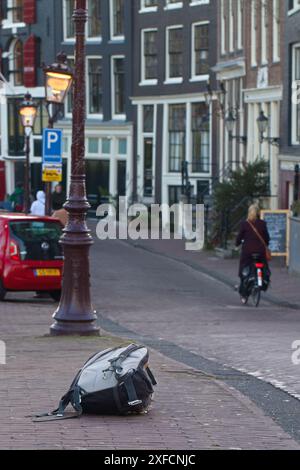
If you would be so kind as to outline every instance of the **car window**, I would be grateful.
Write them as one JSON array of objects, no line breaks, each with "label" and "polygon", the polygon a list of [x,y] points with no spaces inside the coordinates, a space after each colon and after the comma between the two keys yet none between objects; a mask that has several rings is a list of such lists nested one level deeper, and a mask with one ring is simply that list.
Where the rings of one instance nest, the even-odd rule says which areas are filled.
[{"label": "car window", "polygon": [[9,223],[11,238],[15,240],[19,247],[21,258],[23,260],[53,260],[62,258],[62,250],[59,241],[62,234],[62,226],[56,222],[40,221],[15,221]]}]

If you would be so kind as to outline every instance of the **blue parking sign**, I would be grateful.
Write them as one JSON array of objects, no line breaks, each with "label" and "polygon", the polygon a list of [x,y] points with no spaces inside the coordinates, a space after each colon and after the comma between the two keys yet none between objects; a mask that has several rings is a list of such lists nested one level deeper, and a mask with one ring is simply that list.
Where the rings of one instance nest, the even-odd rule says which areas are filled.
[{"label": "blue parking sign", "polygon": [[62,130],[56,129],[43,129],[43,164],[52,163],[62,163]]}]

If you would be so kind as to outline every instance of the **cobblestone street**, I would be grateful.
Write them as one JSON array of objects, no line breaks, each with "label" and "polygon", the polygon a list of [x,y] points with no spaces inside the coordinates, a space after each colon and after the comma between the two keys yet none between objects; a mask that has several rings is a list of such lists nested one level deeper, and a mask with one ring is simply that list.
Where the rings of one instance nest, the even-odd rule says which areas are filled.
[{"label": "cobblestone street", "polygon": [[[125,342],[127,334],[121,339],[102,330],[101,338],[47,338],[55,303],[46,299],[35,299],[29,294],[8,294],[8,301],[0,305],[1,340],[7,344],[7,366],[0,366],[0,398],[5,405],[0,412],[1,427],[0,448],[103,449],[291,449],[300,448],[291,435],[284,431],[251,400],[216,376],[203,371],[201,365],[193,367],[168,357],[152,349],[150,356],[151,366],[159,382],[151,411],[146,416],[118,417],[85,416],[76,420],[48,423],[32,423],[26,415],[55,409],[60,398],[66,391],[77,370],[93,352]],[[101,317],[109,319],[140,335],[150,335],[163,341],[168,340],[186,349],[231,366],[254,370],[268,368],[272,377],[278,371],[278,381],[294,373],[290,386],[298,387],[297,372],[289,363],[290,337],[294,336],[298,323],[298,311],[275,308],[266,303],[257,312],[250,308],[242,311],[233,292],[223,285],[212,280],[190,268],[120,242],[95,242],[92,254],[92,282],[94,303]],[[286,365],[281,354],[286,344]]]}]

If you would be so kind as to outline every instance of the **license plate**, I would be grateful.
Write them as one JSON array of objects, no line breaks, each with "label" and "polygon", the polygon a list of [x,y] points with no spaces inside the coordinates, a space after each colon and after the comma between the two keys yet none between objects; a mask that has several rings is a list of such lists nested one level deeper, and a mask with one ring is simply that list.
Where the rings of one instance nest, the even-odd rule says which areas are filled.
[{"label": "license plate", "polygon": [[39,269],[35,270],[35,276],[39,277],[43,277],[48,276],[56,277],[60,276],[60,270],[58,269]]}]

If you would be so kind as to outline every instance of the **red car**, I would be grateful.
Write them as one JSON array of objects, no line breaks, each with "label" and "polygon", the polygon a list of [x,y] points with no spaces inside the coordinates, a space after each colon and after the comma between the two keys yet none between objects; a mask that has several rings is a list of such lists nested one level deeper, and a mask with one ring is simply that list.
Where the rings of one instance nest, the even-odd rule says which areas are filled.
[{"label": "red car", "polygon": [[58,301],[60,297],[61,289],[63,262],[63,255],[59,240],[62,234],[62,225],[58,220],[48,217],[27,216],[20,214],[0,214],[0,301],[3,301],[7,292],[18,291],[31,291],[49,293],[53,300]]}]

